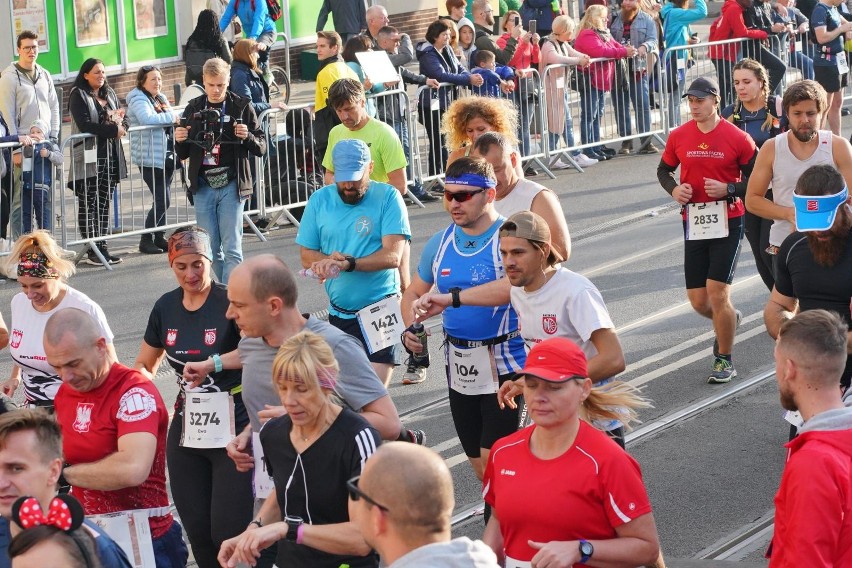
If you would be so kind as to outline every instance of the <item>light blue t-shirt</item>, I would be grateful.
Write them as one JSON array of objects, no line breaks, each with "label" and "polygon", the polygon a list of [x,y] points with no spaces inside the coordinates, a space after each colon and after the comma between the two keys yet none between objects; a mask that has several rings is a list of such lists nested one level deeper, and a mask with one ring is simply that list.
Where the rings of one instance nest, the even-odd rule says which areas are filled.
[{"label": "light blue t-shirt", "polygon": [[[407,241],[412,236],[407,213],[402,197],[397,189],[388,184],[371,181],[367,191],[362,200],[356,205],[349,205],[343,202],[338,193],[336,184],[325,186],[318,190],[309,198],[295,242],[306,248],[329,255],[335,251],[358,258],[369,256],[382,248],[382,237],[392,235],[404,235]],[[330,314],[346,319],[354,318],[355,314],[348,314],[337,310],[334,306],[353,312],[393,294],[400,293],[400,281],[398,268],[369,272],[342,272],[337,278],[326,280],[325,287],[332,305],[330,309]]]}]

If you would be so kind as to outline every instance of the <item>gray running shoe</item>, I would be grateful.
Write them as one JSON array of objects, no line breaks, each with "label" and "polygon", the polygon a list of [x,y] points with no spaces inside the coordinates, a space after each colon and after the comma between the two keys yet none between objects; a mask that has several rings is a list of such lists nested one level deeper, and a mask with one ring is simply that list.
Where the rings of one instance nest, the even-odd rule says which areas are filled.
[{"label": "gray running shoe", "polygon": [[722,384],[730,382],[732,378],[736,378],[737,374],[731,362],[721,357],[716,357],[714,363],[713,370],[710,374],[707,382],[710,384]]}]

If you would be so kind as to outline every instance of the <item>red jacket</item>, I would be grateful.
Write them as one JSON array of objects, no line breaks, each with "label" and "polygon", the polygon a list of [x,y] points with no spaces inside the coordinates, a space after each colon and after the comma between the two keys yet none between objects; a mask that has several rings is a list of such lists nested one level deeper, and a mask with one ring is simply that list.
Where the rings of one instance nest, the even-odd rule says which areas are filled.
[{"label": "red jacket", "polygon": [[[767,33],[761,30],[749,29],[745,26],[743,14],[744,8],[735,0],[726,0],[721,10],[721,15],[718,21],[711,26],[711,35],[710,40],[744,38],[763,40],[767,38]],[[741,49],[742,43],[730,43],[725,45],[709,46],[709,55],[710,59],[723,59],[733,62],[737,61]]]},{"label": "red jacket", "polygon": [[836,568],[852,566],[852,408],[825,412],[816,416],[805,424],[803,433],[786,445],[789,455],[775,501],[775,528],[771,547],[767,554],[770,558],[769,568]]}]

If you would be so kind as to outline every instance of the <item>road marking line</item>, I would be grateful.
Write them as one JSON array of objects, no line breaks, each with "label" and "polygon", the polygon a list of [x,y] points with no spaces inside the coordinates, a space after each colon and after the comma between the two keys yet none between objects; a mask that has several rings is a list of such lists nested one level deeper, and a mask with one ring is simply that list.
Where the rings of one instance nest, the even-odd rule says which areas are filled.
[{"label": "road marking line", "polygon": [[656,248],[640,253],[622,258],[609,263],[597,266],[585,271],[580,272],[583,276],[590,278],[598,273],[614,268],[621,265],[652,256],[658,253],[663,252],[684,242],[682,238],[678,238]]}]

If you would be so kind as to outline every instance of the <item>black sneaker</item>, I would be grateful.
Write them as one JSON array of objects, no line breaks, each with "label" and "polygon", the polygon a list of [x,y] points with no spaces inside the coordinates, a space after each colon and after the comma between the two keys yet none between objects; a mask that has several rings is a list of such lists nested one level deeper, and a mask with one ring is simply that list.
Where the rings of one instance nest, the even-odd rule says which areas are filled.
[{"label": "black sneaker", "polygon": [[614,157],[617,155],[617,151],[607,146],[603,146],[597,149],[596,150],[596,151],[610,157]]},{"label": "black sneaker", "polygon": [[530,177],[536,176],[540,174],[539,173],[538,171],[535,167],[531,166],[529,166],[525,168],[524,172],[525,176]]},{"label": "black sneaker", "polygon": [[110,254],[106,243],[102,243],[97,245],[101,253],[110,265],[117,264],[123,262],[123,258]]},{"label": "black sneaker", "polygon": [[[742,311],[735,309],[736,321],[735,330],[739,328],[742,318]],[[718,344],[718,340],[714,339],[713,349],[712,349],[714,357],[720,357]]]},{"label": "black sneaker", "polygon": [[408,442],[423,446],[425,445],[426,435],[424,431],[420,430],[406,430],[409,439]]}]

